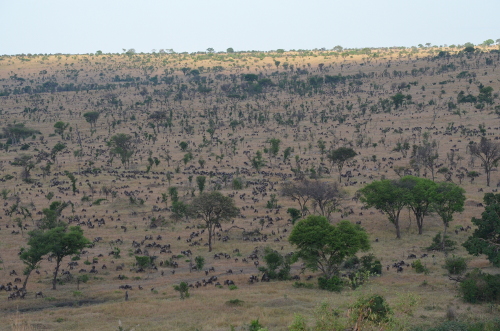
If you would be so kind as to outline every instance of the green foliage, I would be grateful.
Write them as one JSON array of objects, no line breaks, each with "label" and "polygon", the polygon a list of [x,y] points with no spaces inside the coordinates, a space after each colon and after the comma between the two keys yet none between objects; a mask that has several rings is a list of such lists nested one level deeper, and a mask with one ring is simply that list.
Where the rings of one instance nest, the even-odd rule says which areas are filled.
[{"label": "green foliage", "polygon": [[135,256],[137,266],[144,269],[148,268],[151,264],[151,257],[147,256]]},{"label": "green foliage", "polygon": [[287,211],[287,213],[291,216],[292,224],[296,224],[294,223],[301,218],[302,214],[303,213],[299,210],[295,208],[288,208]]},{"label": "green foliage", "polygon": [[270,200],[267,201],[266,208],[270,209],[277,208],[278,208],[278,199],[276,198],[276,194],[270,194]]},{"label": "green foliage", "polygon": [[196,179],[197,185],[200,193],[202,193],[205,187],[206,180],[206,176],[197,176]]},{"label": "green foliage", "polygon": [[361,270],[369,272],[371,274],[378,274],[378,275],[382,274],[382,265],[380,261],[381,260],[376,259],[376,257],[372,254],[368,254],[370,255],[362,256],[360,260],[361,266]]},{"label": "green foliage", "polygon": [[189,146],[187,142],[183,141],[182,140],[179,144],[180,147],[182,151],[186,151],[188,147]]},{"label": "green foliage", "polygon": [[227,221],[239,215],[239,209],[236,207],[233,199],[224,195],[217,191],[214,191],[209,193],[201,193],[196,197],[193,200],[189,207],[188,213],[196,217],[200,218],[204,221],[208,231],[209,239],[208,241],[209,251],[212,251],[212,239],[215,227],[221,223],[219,222]]},{"label": "green foliage", "polygon": [[[439,231],[433,239],[432,243],[429,247],[425,248],[430,251],[436,250],[437,251],[443,251],[443,241],[441,233]],[[444,250],[449,251],[455,250],[457,242],[450,240],[448,236],[446,236],[444,242]]]},{"label": "green foliage", "polygon": [[243,179],[238,177],[239,178],[234,178],[232,181],[232,186],[233,190],[239,190],[243,189],[244,183],[243,184]]},{"label": "green foliage", "polygon": [[205,258],[201,256],[197,256],[196,258],[195,256],[195,264],[198,271],[199,271],[203,270],[205,263]]},{"label": "green foliage", "polygon": [[318,278],[318,287],[321,289],[330,291],[335,292],[340,292],[344,286],[344,282],[340,277],[336,276],[333,276],[329,278],[321,277]]},{"label": "green foliage", "polygon": [[391,321],[393,314],[393,312],[383,297],[379,295],[373,295],[367,298],[360,298],[351,308],[351,315],[353,322],[355,322],[358,329],[364,329],[364,325],[369,324],[373,324],[379,327],[383,325],[387,325]]},{"label": "green foliage", "polygon": [[251,321],[249,326],[248,331],[262,331],[264,327],[259,323],[259,319],[256,319]]},{"label": "green foliage", "polygon": [[467,264],[465,258],[456,256],[452,255],[454,256],[445,259],[445,264],[444,268],[448,271],[449,274],[454,275],[460,275],[464,273],[467,269]]},{"label": "green foliage", "polygon": [[414,268],[417,273],[423,273],[428,274],[429,272],[429,271],[422,263],[420,259],[418,259],[412,263],[412,267]]},{"label": "green foliage", "polygon": [[357,225],[344,220],[335,225],[331,225],[325,217],[313,215],[311,215],[304,219],[298,222],[294,227],[289,238],[289,242],[297,247],[296,256],[304,261],[306,268],[310,269],[314,271],[319,269],[326,280],[330,279],[332,276],[337,275],[341,264],[346,257],[353,256],[359,251],[367,251],[370,247],[368,236],[364,229]]},{"label": "green foliage", "polygon": [[93,126],[95,127],[97,121],[100,115],[100,113],[96,111],[90,111],[92,112],[87,112],[83,114],[83,116],[88,123],[90,123],[91,127]]},{"label": "green foliage", "polygon": [[314,284],[312,283],[308,283],[300,282],[296,281],[292,286],[296,288],[305,288],[310,289],[314,288]]},{"label": "green foliage", "polygon": [[405,186],[406,186],[403,182],[396,180],[388,180],[384,179],[379,181],[374,181],[360,190],[361,196],[360,200],[364,203],[366,207],[373,207],[385,213],[388,217],[390,222],[394,224],[396,228],[396,236],[399,240],[401,237],[399,221],[399,217],[401,210],[408,204],[408,191]]},{"label": "green foliage", "polygon": [[87,283],[89,279],[89,276],[85,274],[83,275],[78,276],[78,278],[77,278],[80,282]]},{"label": "green foliage", "polygon": [[339,176],[339,182],[341,182],[341,173],[344,166],[347,161],[357,156],[357,154],[352,148],[346,147],[340,147],[340,148],[328,151],[327,157],[330,162],[332,166],[336,166],[338,168]]},{"label": "green foliage", "polygon": [[228,289],[229,287],[229,290],[235,290],[239,288],[235,285],[229,285]]},{"label": "green foliage", "polygon": [[280,254],[276,251],[271,249],[269,246],[264,249],[264,257],[263,259],[266,264],[266,267],[259,267],[259,271],[267,274],[270,279],[286,280],[290,279],[290,266],[294,259],[290,256],[284,256]]},{"label": "green foliage", "polygon": [[258,172],[259,172],[262,167],[265,166],[266,162],[264,160],[262,156],[262,152],[261,151],[257,151],[254,157],[250,159],[251,164],[254,169]]},{"label": "green foliage", "polygon": [[189,287],[187,283],[186,282],[182,282],[178,285],[174,285],[174,290],[179,292],[180,296],[180,300],[181,299],[189,298],[190,296],[189,291]]},{"label": "green foliage", "polygon": [[132,136],[126,134],[120,133],[111,137],[108,143],[110,145],[112,153],[120,156],[121,161],[124,166],[130,165],[130,159],[134,153],[135,146],[132,140]]},{"label": "green foliage", "polygon": [[471,303],[492,302],[500,302],[500,275],[492,275],[483,273],[480,269],[475,269],[475,270],[467,274],[460,284],[460,292],[464,301]]},{"label": "green foliage", "polygon": [[486,255],[489,261],[496,267],[500,267],[500,254],[499,250],[500,238],[500,194],[486,193],[483,198],[485,207],[485,209],[480,218],[472,217],[472,223],[478,227],[463,245],[469,253],[475,256],[482,254]]},{"label": "green foliage", "polygon": [[237,299],[231,299],[226,302],[227,305],[236,306],[241,306],[244,302],[243,300]]}]

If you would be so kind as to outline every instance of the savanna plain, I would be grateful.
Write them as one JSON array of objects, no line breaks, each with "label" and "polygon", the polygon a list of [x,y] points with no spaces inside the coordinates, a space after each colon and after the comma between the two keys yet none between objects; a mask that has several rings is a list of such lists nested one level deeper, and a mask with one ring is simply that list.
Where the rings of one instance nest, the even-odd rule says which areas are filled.
[{"label": "savanna plain", "polygon": [[[489,187],[482,161],[469,152],[469,145],[486,138],[495,143],[499,136],[499,46],[455,47],[388,48],[355,50],[313,50],[254,52],[142,53],[129,50],[120,54],[27,54],[0,57],[0,179],[2,211],[0,222],[0,283],[11,290],[0,290],[0,330],[259,330],[290,330],[335,330],[334,325],[360,330],[410,330],[414,327],[430,328],[451,319],[471,324],[493,320],[500,313],[498,304],[466,304],[459,294],[459,283],[444,270],[445,252],[427,249],[444,226],[440,216],[430,211],[425,217],[420,235],[413,212],[403,207],[400,216],[401,239],[397,239],[394,224],[380,210],[365,207],[358,191],[372,182],[412,175],[440,182],[452,182],[465,190],[465,210],[454,215],[447,232],[457,246],[447,254],[466,258],[468,271],[478,268],[493,275],[499,272],[484,256],[470,256],[461,244],[474,232],[473,217],[482,217],[484,193],[495,193],[500,179],[496,167],[492,167]],[[299,218],[322,213],[335,226],[344,219],[361,226],[368,235],[370,249],[356,256],[372,255],[381,262],[382,272],[339,292],[320,289],[317,283],[322,271],[306,269],[302,260],[292,261],[289,280],[264,279],[265,253],[274,250],[286,258],[298,249],[287,240]],[[27,248],[31,232],[51,220],[78,227],[92,244],[64,257],[53,285],[57,259],[46,253],[29,276],[23,298],[11,294],[23,286],[25,265],[20,258],[20,248]],[[210,248],[207,227],[200,215],[189,213],[189,205],[203,193],[219,192],[233,201],[239,213],[215,227]],[[339,193],[328,211],[310,199],[302,206],[284,188],[304,182],[334,184]],[[352,307],[361,299],[381,295],[393,313],[390,322],[361,324]],[[418,146],[430,146],[435,156],[429,168],[416,164]],[[331,153],[342,147],[356,151],[340,168]],[[356,272],[357,265],[342,265],[340,273],[348,282]],[[411,265],[417,256],[426,271],[419,273]],[[178,286],[185,282],[189,296],[181,299]],[[393,266],[403,260],[402,271]]]}]

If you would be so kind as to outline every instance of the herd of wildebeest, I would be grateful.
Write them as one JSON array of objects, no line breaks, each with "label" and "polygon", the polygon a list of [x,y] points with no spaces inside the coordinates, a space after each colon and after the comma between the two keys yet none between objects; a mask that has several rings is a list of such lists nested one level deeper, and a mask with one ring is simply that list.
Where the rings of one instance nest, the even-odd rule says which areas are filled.
[{"label": "herd of wildebeest", "polygon": [[[294,224],[286,210],[298,204],[282,194],[283,183],[303,180],[338,181],[347,194],[330,218],[333,223],[344,217],[367,228],[374,245],[393,235],[390,223],[376,209],[365,210],[356,191],[373,180],[411,174],[432,177],[428,169],[414,170],[410,165],[413,145],[432,140],[440,153],[434,170],[447,167],[448,173],[432,173],[436,180],[451,180],[466,187],[469,201],[466,208],[477,208],[481,198],[478,192],[496,192],[497,172],[492,173],[492,186],[487,187],[480,162],[467,153],[467,145],[483,137],[498,140],[498,66],[500,54],[496,49],[477,49],[471,52],[458,49],[379,49],[365,55],[353,51],[346,56],[326,51],[276,53],[188,54],[17,55],[0,57],[0,94],[1,128],[0,175],[4,212],[0,220],[0,297],[9,300],[58,295],[47,288],[55,267],[50,255],[45,257],[26,288],[22,288],[24,267],[17,254],[44,215],[42,211],[54,201],[68,202],[59,219],[82,228],[92,244],[75,257],[66,257],[59,278],[59,290],[80,285],[81,274],[92,276],[89,291],[95,286],[124,290],[127,300],[133,291],[157,290],[160,285],[166,288],[183,281],[195,290],[207,286],[248,286],[270,281],[266,274],[259,271],[265,246],[289,255],[294,249],[286,240]],[[207,234],[200,219],[173,214],[169,189],[175,187],[180,200],[187,203],[201,191],[197,178],[206,177],[205,191],[217,190],[234,199],[241,215],[216,227],[214,253],[207,250]],[[407,249],[403,262],[399,251],[382,259],[387,272],[402,273],[412,258],[427,258],[429,253]],[[339,171],[328,161],[328,151],[345,145],[358,153]],[[124,160],[109,143],[112,136],[123,133],[130,137],[130,154]],[[473,97],[485,86],[492,86],[491,102],[457,99],[461,90]],[[292,280],[311,280],[316,274],[303,268],[300,261],[292,266]],[[153,262],[146,268],[137,266],[134,256],[150,256]],[[461,220],[454,235],[470,230],[470,220]],[[205,257],[204,270],[196,270],[194,256]],[[473,170],[480,176],[461,181]],[[317,206],[308,203],[308,213],[316,213]],[[254,161],[258,150],[263,157],[260,165]],[[31,156],[24,165],[19,161],[22,156]],[[29,134],[13,130],[22,126]],[[94,119],[88,113],[98,113]]]}]

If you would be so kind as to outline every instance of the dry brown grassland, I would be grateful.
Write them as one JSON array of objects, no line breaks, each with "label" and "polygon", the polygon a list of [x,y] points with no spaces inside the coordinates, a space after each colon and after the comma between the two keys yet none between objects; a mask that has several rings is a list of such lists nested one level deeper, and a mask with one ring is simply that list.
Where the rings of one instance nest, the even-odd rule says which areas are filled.
[{"label": "dry brown grassland", "polygon": [[[7,300],[8,292],[0,291],[0,330],[117,330],[120,322],[124,329],[147,330],[229,330],[231,326],[242,330],[255,318],[270,330],[286,330],[297,314],[304,315],[310,326],[314,324],[314,312],[323,301],[344,312],[360,296],[377,293],[384,296],[394,308],[412,296],[419,302],[412,315],[399,314],[402,329],[417,325],[432,325],[445,320],[446,309],[453,306],[461,320],[480,321],[498,315],[498,308],[463,303],[443,268],[444,254],[432,251],[423,261],[431,273],[419,275],[409,267],[402,274],[384,267],[405,258],[410,253],[421,255],[443,225],[434,214],[425,219],[424,233],[418,236],[415,222],[406,210],[402,218],[403,237],[396,241],[394,228],[380,212],[361,209],[362,204],[347,198],[342,207],[353,211],[347,219],[361,222],[373,241],[370,252],[381,259],[385,272],[358,289],[334,293],[313,289],[294,288],[291,281],[248,284],[248,276],[260,274],[254,264],[241,262],[256,248],[269,246],[282,252],[294,251],[283,229],[291,230],[286,209],[298,204],[278,195],[283,178],[294,180],[291,168],[297,168],[296,155],[305,175],[327,163],[316,144],[321,138],[328,147],[352,146],[359,154],[342,172],[351,171],[354,177],[341,181],[350,197],[372,179],[397,178],[394,167],[408,165],[410,159],[393,150],[399,139],[409,139],[410,144],[420,144],[426,131],[439,144],[439,161],[454,171],[453,181],[461,166],[483,174],[472,183],[466,179],[461,183],[467,193],[466,210],[455,218],[451,228],[471,225],[470,219],[481,215],[482,192],[491,192],[500,179],[497,171],[492,173],[492,187],[486,187],[486,177],[477,159],[472,165],[465,146],[480,139],[479,125],[485,125],[487,138],[498,138],[500,124],[493,105],[478,109],[466,102],[450,108],[449,102],[456,104],[459,91],[477,95],[479,83],[499,91],[499,54],[487,48],[468,55],[457,49],[425,49],[416,50],[376,49],[370,54],[341,55],[327,51],[239,54],[136,54],[4,56],[0,58],[1,127],[18,122],[41,132],[0,151],[0,189],[9,191],[2,205],[6,212],[16,201],[32,210],[33,218],[24,220],[28,231],[34,228],[41,210],[51,204],[45,196],[53,191],[55,200],[72,201],[76,210],[64,209],[64,219],[78,214],[84,222],[105,218],[106,225],[82,228],[89,239],[102,236],[102,240],[80,257],[79,266],[71,271],[76,278],[81,268],[91,269],[83,263],[96,257],[99,274],[90,274],[88,283],[63,282],[52,292],[50,280],[55,264],[45,259],[29,280],[27,299]],[[160,199],[170,185],[178,188],[181,198],[189,201],[192,189],[197,193],[195,177],[207,171],[207,190],[219,189],[225,194],[233,194],[238,207],[246,208],[233,224],[223,224],[221,235],[230,237],[228,241],[215,241],[214,252],[208,253],[206,234],[185,242],[201,221],[194,219],[173,220]],[[188,257],[181,257],[175,274],[166,266],[140,274],[129,270],[134,267],[133,240],[142,241],[147,234],[155,237],[147,243],[171,244],[171,254],[161,254],[157,248],[148,251],[163,261],[190,248],[194,256],[203,256],[220,280],[232,279],[238,289],[209,286],[190,289],[191,297],[182,301],[172,287],[182,281],[192,284],[206,277],[204,272],[189,272]],[[16,215],[1,214],[0,225],[0,285],[15,281],[12,270],[22,277],[23,266],[17,254],[26,243],[27,231],[17,234]],[[11,164],[15,157],[49,151],[59,141],[67,145],[44,179],[39,163],[31,172],[34,184],[21,181],[21,168]],[[137,148],[127,169],[116,156],[112,162],[106,141],[119,132],[133,135]],[[272,137],[282,140],[277,160],[264,154],[267,164],[259,174],[250,166],[247,156],[264,149]],[[470,268],[476,267],[495,273],[486,259],[470,257],[460,245],[471,232],[450,233],[459,244],[454,254],[466,257]],[[249,230],[260,229],[259,220],[267,216],[280,219],[261,228],[268,241],[245,240],[241,230],[231,225]],[[381,101],[399,92],[413,96],[410,102],[384,113]],[[252,73],[275,84],[253,92],[241,75]],[[158,110],[172,115],[172,127],[158,127],[149,116]],[[312,78],[340,75],[347,77],[345,83],[313,85]],[[117,195],[97,206],[91,202],[104,197],[102,186],[112,187]],[[94,130],[81,115],[88,111],[101,112]],[[249,183],[237,192],[230,187],[233,174]],[[184,164],[180,141],[187,141],[193,158]],[[65,170],[76,175],[79,192],[73,195]],[[280,209],[265,209],[271,193],[277,194]],[[62,136],[53,133],[56,121],[70,123]],[[157,157],[161,162],[147,174],[148,156]],[[144,200],[144,205],[130,205],[127,191]],[[152,216],[166,218],[156,229],[149,226]],[[338,172],[322,173],[321,180],[336,181]],[[294,149],[289,161],[283,163],[282,154],[287,146]],[[107,255],[114,245],[122,251],[120,259]],[[127,302],[119,285],[132,285]],[[266,196],[251,193],[266,182]],[[230,253],[231,259],[213,259],[213,253]],[[450,165],[447,153],[456,152],[455,164]],[[213,140],[207,132],[211,120],[215,129]],[[227,305],[233,298],[244,301],[240,306]],[[292,275],[300,273],[300,262],[293,266]],[[340,221],[341,213],[335,213],[332,223]],[[449,51],[449,56],[437,57],[439,51]],[[207,161],[203,169],[199,169],[199,158]],[[45,298],[34,298],[37,291],[43,291]],[[290,123],[280,125],[277,114]],[[319,275],[306,270],[302,277]],[[243,122],[231,129],[231,120]],[[198,72],[182,73],[185,67]],[[76,150],[82,150],[82,156],[74,156]],[[165,173],[172,172],[171,184]],[[462,71],[467,78],[456,78]],[[371,161],[374,154],[381,163]],[[119,238],[123,244],[111,244]],[[123,271],[114,270],[123,263]],[[200,245],[190,246],[201,238]],[[68,257],[62,267],[67,270]]]}]

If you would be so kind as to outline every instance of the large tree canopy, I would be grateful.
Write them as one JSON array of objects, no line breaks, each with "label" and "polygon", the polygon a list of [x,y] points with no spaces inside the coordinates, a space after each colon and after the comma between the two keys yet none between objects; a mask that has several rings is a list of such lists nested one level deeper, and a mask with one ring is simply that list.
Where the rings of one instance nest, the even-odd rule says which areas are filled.
[{"label": "large tree canopy", "polygon": [[209,251],[212,251],[212,240],[216,226],[219,226],[220,222],[229,220],[239,215],[239,209],[236,207],[232,198],[225,196],[219,192],[214,191],[209,193],[202,193],[194,198],[189,208],[190,213],[201,219],[205,222],[209,236]]},{"label": "large tree canopy", "polygon": [[401,234],[399,220],[401,210],[408,204],[409,196],[409,191],[401,181],[395,180],[381,180],[379,181],[374,181],[363,188],[359,191],[362,195],[360,199],[367,207],[373,207],[387,214],[390,222],[393,223],[396,229],[396,235],[397,239],[401,239]]},{"label": "large tree canopy", "polygon": [[367,251],[370,247],[367,233],[358,225],[345,220],[340,222],[337,226],[331,224],[324,216],[310,215],[305,219],[299,221],[294,227],[289,238],[289,242],[298,248],[296,256],[304,261],[306,267],[314,271],[319,269],[327,280],[338,273],[340,265],[346,257],[353,256],[359,251]]},{"label": "large tree canopy", "polygon": [[485,209],[480,218],[472,218],[472,223],[478,227],[463,245],[471,255],[477,256],[481,254],[485,254],[490,262],[497,267],[500,267],[500,194],[486,193],[484,197]]}]

